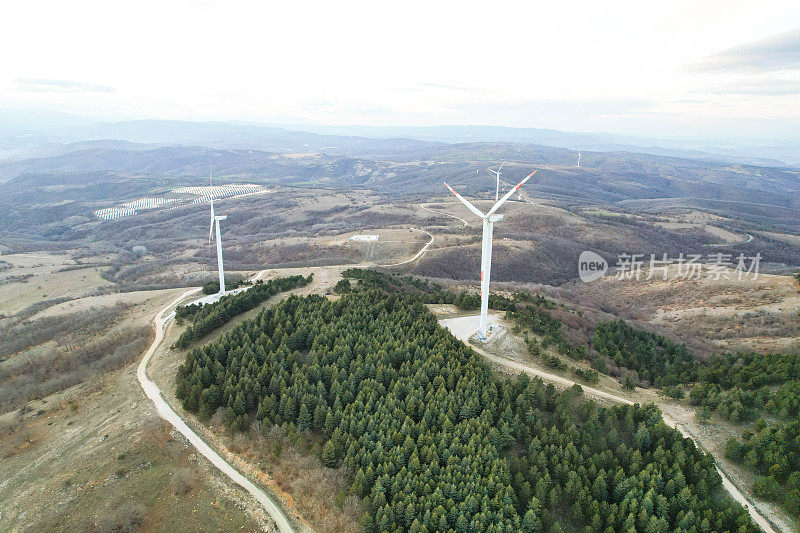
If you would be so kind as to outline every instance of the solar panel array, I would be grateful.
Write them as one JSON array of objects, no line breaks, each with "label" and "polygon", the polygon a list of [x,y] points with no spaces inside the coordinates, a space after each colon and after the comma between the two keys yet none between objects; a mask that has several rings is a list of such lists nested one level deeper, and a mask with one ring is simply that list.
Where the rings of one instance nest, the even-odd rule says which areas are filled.
[{"label": "solar panel array", "polygon": [[95,211],[95,216],[102,220],[113,220],[118,218],[135,214],[136,210],[132,208],[121,208],[113,207],[111,208],[106,208]]},{"label": "solar panel array", "polygon": [[192,195],[191,200],[184,200],[180,198],[150,197],[142,198],[113,207],[100,209],[94,212],[95,216],[102,220],[112,220],[127,216],[136,215],[139,211],[154,209],[160,210],[173,209],[178,207],[209,202],[213,199],[228,198],[261,192],[264,190],[261,186],[253,184],[233,184],[227,185],[184,187],[173,189],[169,194],[186,195]]},{"label": "solar panel array", "polygon": [[195,204],[208,202],[212,199],[223,198],[255,193],[262,190],[261,186],[252,184],[240,184],[236,185],[223,185],[211,186],[189,187],[182,187],[171,191],[177,194],[191,194],[197,197],[190,202]]}]

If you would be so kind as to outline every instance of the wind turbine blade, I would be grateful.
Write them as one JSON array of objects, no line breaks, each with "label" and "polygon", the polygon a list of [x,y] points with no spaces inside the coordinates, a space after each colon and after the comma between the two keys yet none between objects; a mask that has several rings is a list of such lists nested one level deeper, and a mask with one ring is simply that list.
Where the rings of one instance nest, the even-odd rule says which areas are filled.
[{"label": "wind turbine blade", "polygon": [[505,202],[525,183],[539,170],[537,169],[530,174],[526,177],[518,184],[507,193],[499,200],[496,203],[487,214],[487,217],[491,215],[496,212],[499,207]]},{"label": "wind turbine blade", "polygon": [[502,165],[499,167],[498,172],[503,168],[504,164],[504,162],[500,164]]},{"label": "wind turbine blade", "polygon": [[444,181],[445,186],[472,212],[483,219],[485,215],[472,204],[465,199],[460,195],[451,187]]}]

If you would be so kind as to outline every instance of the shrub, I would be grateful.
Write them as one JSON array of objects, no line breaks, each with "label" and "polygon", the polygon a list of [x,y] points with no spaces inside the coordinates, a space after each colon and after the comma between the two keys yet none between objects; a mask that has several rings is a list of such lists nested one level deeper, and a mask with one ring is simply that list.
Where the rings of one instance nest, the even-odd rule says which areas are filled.
[{"label": "shrub", "polygon": [[744,456],[744,451],[742,446],[736,438],[732,437],[726,443],[725,453],[725,457],[733,461],[738,463],[742,461]]},{"label": "shrub", "polygon": [[679,400],[685,398],[685,390],[679,385],[674,386],[663,387],[662,391],[665,396],[675,399]]},{"label": "shrub", "polygon": [[754,494],[758,497],[774,501],[782,501],[784,496],[784,491],[778,481],[771,477],[764,476],[757,479],[753,484],[752,488]]},{"label": "shrub", "polygon": [[334,292],[338,294],[345,294],[351,291],[352,289],[349,279],[342,278],[334,287]]},{"label": "shrub", "polygon": [[127,502],[122,504],[114,510],[107,516],[101,517],[98,521],[98,527],[102,532],[130,533],[140,528],[144,522],[145,514],[145,509],[141,504],[134,502]]},{"label": "shrub", "polygon": [[173,493],[177,495],[182,495],[190,492],[196,478],[194,472],[188,468],[179,468],[171,475],[171,482],[173,489]]}]

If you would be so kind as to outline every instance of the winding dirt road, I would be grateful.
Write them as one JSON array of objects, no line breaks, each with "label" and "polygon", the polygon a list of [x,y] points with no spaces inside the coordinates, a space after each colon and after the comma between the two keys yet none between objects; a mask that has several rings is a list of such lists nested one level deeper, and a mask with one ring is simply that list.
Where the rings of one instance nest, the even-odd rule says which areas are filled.
[{"label": "winding dirt road", "polygon": [[464,219],[455,215],[442,211],[433,210],[425,206],[430,204],[421,204],[420,207],[421,209],[432,213],[438,215],[456,219],[462,222],[464,226],[468,226],[468,222]]},{"label": "winding dirt road", "polygon": [[[395,263],[389,264],[374,264],[372,265],[377,266],[388,267],[397,266],[410,263],[415,261],[421,257],[425,253],[429,247],[435,240],[434,236],[429,231],[423,230],[430,238],[430,239],[414,256],[407,260]],[[372,266],[370,265],[363,265],[366,266]]]},{"label": "winding dirt road", "polygon": [[254,497],[263,507],[282,533],[290,533],[295,531],[292,525],[278,505],[265,493],[227,462],[195,433],[165,401],[158,386],[147,376],[147,366],[152,356],[163,340],[167,323],[174,317],[174,308],[183,300],[189,296],[200,291],[199,287],[186,291],[164,308],[154,317],[155,339],[146,352],[137,369],[137,378],[146,395],[154,403],[159,415],[174,427],[205,457],[217,468]]},{"label": "winding dirt road", "polygon": [[[159,388],[147,375],[147,367],[151,358],[164,339],[166,326],[175,316],[174,308],[182,301],[194,294],[200,292],[200,288],[192,288],[182,293],[154,316],[153,323],[155,330],[155,338],[145,353],[137,368],[137,378],[146,395],[154,404],[159,415],[178,431],[205,457],[223,473],[253,496],[262,506],[277,526],[281,533],[293,533],[295,529],[277,503],[224,459],[187,425],[164,399]],[[425,230],[430,239],[414,256],[407,260],[389,265],[377,265],[373,263],[353,266],[367,267],[374,266],[394,266],[410,263],[420,258],[434,241],[434,236]],[[219,295],[215,294],[195,299],[193,303],[210,303],[219,299]],[[272,269],[265,269],[253,276],[253,280],[263,278],[264,274]],[[250,287],[243,287],[227,293],[231,294],[245,290]]]}]

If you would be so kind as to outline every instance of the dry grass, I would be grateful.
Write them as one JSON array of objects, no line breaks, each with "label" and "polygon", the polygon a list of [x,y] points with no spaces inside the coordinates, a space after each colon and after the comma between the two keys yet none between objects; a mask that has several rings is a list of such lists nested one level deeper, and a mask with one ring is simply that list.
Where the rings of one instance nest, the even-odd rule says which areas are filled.
[{"label": "dry grass", "polygon": [[32,276],[21,281],[0,284],[0,314],[12,315],[42,300],[84,297],[100,288],[109,286],[113,284],[101,277],[102,267],[90,267],[72,270],[35,273],[27,272],[26,268],[18,269]]},{"label": "dry grass", "polygon": [[[135,359],[143,352],[151,338],[151,330],[147,325],[131,320],[131,314],[123,304],[104,309],[89,309],[67,315],[29,319],[7,327],[4,335],[0,337],[0,412],[7,412],[33,399],[44,397],[87,380],[99,373],[118,368]],[[5,319],[6,324],[13,319]]]},{"label": "dry grass", "polygon": [[[254,465],[272,478],[281,490],[291,495],[298,513],[316,531],[359,532],[358,521],[362,512],[359,498],[348,495],[348,474],[342,469],[331,469],[323,466],[319,458],[322,443],[308,434],[301,433],[289,435],[279,428],[274,427],[262,431],[257,424],[247,434],[227,435],[223,431],[217,431],[217,435],[223,438],[230,450],[249,464]],[[218,419],[213,427],[218,430],[223,428]]]},{"label": "dry grass", "polygon": [[708,224],[685,222],[663,222],[657,224],[660,226],[669,229],[681,230],[690,229],[700,229],[712,236],[717,238],[726,243],[738,243],[746,241],[746,237],[737,234],[720,227]]},{"label": "dry grass", "polygon": [[800,246],[800,236],[792,234],[783,233],[779,233],[764,231],[759,231],[754,233],[776,240],[784,242],[796,246]]},{"label": "dry grass", "polygon": [[702,353],[730,350],[781,351],[800,349],[800,324],[797,319],[800,311],[800,294],[792,277],[762,274],[757,279],[747,278],[740,281],[736,278],[715,280],[704,277],[700,280],[674,279],[674,271],[670,271],[666,282],[657,277],[651,280],[616,280],[609,277],[587,284],[577,282],[570,285],[569,290],[574,297],[591,300],[601,308],[626,318],[644,321],[689,344]]},{"label": "dry grass", "polygon": [[159,418],[137,385],[134,365],[34,402],[28,410],[0,415],[0,531],[169,531],[174,532],[215,531],[264,531],[270,528],[262,509],[246,495],[236,489],[207,462],[198,460],[191,447]]}]

